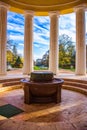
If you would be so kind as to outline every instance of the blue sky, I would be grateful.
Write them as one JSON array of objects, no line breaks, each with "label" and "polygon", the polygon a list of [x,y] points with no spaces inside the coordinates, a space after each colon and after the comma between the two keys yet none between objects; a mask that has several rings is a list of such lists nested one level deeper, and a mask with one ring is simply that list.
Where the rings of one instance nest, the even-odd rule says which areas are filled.
[{"label": "blue sky", "polygon": [[[34,26],[33,31],[34,29],[33,33],[34,37],[33,35],[33,46],[34,60],[36,60],[38,58],[42,58],[43,54],[49,49],[49,45],[50,39],[49,40],[50,30],[50,21],[49,17],[42,17],[36,16],[38,17],[34,17]],[[7,26],[7,33],[8,39],[14,40],[15,43],[17,43],[18,54],[21,54],[23,56],[24,40],[24,16],[21,14],[14,13],[12,12],[8,12],[8,16],[7,21],[8,21]],[[76,34],[75,25],[76,27],[75,20],[75,13],[71,13],[71,14],[64,15],[60,15],[59,22],[59,35],[63,34],[67,34],[70,37],[72,37],[72,41],[75,42],[76,37],[74,36],[76,36],[75,32]],[[87,22],[87,11],[86,13],[86,24]],[[86,33],[87,31],[87,25],[86,27]]]}]

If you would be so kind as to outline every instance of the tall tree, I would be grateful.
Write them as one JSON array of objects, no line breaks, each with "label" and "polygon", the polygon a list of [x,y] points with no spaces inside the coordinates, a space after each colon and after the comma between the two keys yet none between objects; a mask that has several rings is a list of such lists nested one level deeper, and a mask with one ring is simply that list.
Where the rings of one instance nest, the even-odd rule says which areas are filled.
[{"label": "tall tree", "polygon": [[67,67],[71,68],[69,67],[73,65],[74,67],[75,65],[75,47],[72,41],[72,38],[65,34],[64,34],[60,36],[59,39],[59,66],[63,68],[69,68]]},{"label": "tall tree", "polygon": [[7,56],[6,54],[7,60],[7,65],[11,65],[12,67],[16,67],[14,66],[17,58],[18,58],[17,49],[17,44],[12,40],[8,38],[6,46],[7,50]]},{"label": "tall tree", "polygon": [[7,40],[6,49],[10,51],[12,50],[13,43],[12,45],[12,40],[9,39]]},{"label": "tall tree", "polygon": [[11,64],[13,60],[13,59],[12,46],[13,46],[12,42],[13,41],[8,38],[7,40],[6,49],[7,50],[6,54],[7,64],[7,69],[10,64],[11,66]]},{"label": "tall tree", "polygon": [[16,57],[18,55],[17,52],[17,45],[15,44],[14,43],[12,51],[14,56]]},{"label": "tall tree", "polygon": [[46,52],[43,56],[42,59],[42,65],[44,65],[46,67],[50,66],[49,65],[49,50],[47,51]]}]

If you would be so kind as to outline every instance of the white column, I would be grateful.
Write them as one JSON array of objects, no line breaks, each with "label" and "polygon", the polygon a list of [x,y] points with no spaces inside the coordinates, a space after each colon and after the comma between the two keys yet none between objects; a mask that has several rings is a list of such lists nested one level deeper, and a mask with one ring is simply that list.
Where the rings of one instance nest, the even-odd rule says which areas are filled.
[{"label": "white column", "polygon": [[49,13],[50,17],[50,44],[49,59],[49,70],[53,72],[53,73],[57,75],[58,73],[58,65],[59,55],[58,57],[59,53],[58,55],[59,50],[58,47],[59,49],[58,42],[58,33],[59,27],[58,29],[59,21],[59,13],[57,12],[51,12]]},{"label": "white column", "polygon": [[5,75],[6,73],[6,67],[7,69],[6,61],[6,48],[7,36],[7,32],[6,34],[7,30],[7,14],[8,6],[3,3],[0,2],[0,75]]},{"label": "white column", "polygon": [[84,6],[79,6],[75,8],[76,16],[76,74],[79,75],[85,75],[86,73],[86,50],[85,35],[85,10]]},{"label": "white column", "polygon": [[23,74],[30,74],[33,70],[33,17],[34,13],[30,11],[26,11],[25,14],[25,25],[24,40],[24,63]]}]

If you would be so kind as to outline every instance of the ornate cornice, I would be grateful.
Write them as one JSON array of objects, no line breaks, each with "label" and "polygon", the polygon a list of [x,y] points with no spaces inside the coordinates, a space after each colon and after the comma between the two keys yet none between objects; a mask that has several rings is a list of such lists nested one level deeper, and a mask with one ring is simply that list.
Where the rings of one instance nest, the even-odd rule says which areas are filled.
[{"label": "ornate cornice", "polygon": [[41,13],[40,14],[40,15],[42,14],[43,16],[44,12],[47,16],[50,11],[54,11],[55,12],[60,11],[60,14],[64,14],[73,12],[73,8],[78,6],[78,5],[86,3],[87,6],[87,0],[83,1],[85,0],[42,0],[44,1],[40,0],[0,0],[1,1],[5,3],[10,5],[10,10],[13,11],[21,13],[26,12],[25,10],[29,11],[31,10],[35,12],[35,14]]},{"label": "ornate cornice", "polygon": [[[58,4],[60,3],[57,4],[47,5],[46,6],[46,2],[45,5],[39,5],[39,2],[37,5],[33,4],[27,4],[23,2],[20,2],[16,0],[9,0],[15,3],[23,6],[32,7],[56,7],[63,6],[75,3],[80,1],[81,0],[76,0],[69,2],[71,1],[68,2]],[[50,3],[50,2],[49,1],[49,3]]]},{"label": "ornate cornice", "polygon": [[81,9],[86,10],[87,6],[86,4],[83,4],[79,5],[75,7],[74,8],[75,13],[76,12]]},{"label": "ornate cornice", "polygon": [[51,17],[55,15],[57,15],[57,17],[60,16],[60,12],[58,11],[50,11],[49,14],[50,18]]},{"label": "ornate cornice", "polygon": [[3,7],[7,9],[7,10],[11,7],[9,5],[5,3],[0,1],[0,7]]},{"label": "ornate cornice", "polygon": [[34,11],[30,10],[25,10],[24,13],[25,17],[27,15],[29,15],[33,17],[34,15]]}]

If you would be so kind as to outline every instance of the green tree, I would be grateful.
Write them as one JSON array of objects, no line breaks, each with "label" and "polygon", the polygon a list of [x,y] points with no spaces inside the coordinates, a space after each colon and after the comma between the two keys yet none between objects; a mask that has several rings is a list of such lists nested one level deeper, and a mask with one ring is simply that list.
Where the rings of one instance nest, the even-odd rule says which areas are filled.
[{"label": "green tree", "polygon": [[42,60],[42,65],[46,67],[50,66],[49,65],[49,50],[43,55]]},{"label": "green tree", "polygon": [[6,49],[10,51],[12,51],[12,45],[13,47],[12,40],[8,39],[6,45]]},{"label": "green tree", "polygon": [[12,68],[13,66],[15,69],[15,66],[16,68],[15,63],[18,57],[17,51],[17,47],[14,43],[12,50],[13,56],[13,60],[11,66],[12,64]]},{"label": "green tree", "polygon": [[15,63],[18,57],[17,48],[17,44],[12,40],[8,39],[7,42],[6,46],[7,50],[7,56],[6,54],[7,58],[7,65],[12,65],[10,66],[15,67]]},{"label": "green tree", "polygon": [[60,36],[59,39],[59,66],[63,68],[70,68],[71,66],[75,67],[75,46],[73,45],[72,38],[65,34],[64,34]]},{"label": "green tree", "polygon": [[20,56],[18,56],[15,62],[14,66],[17,68],[22,68],[23,64],[21,59]]},{"label": "green tree", "polygon": [[[71,66],[75,67],[75,48],[74,44],[72,40],[72,38],[65,34],[61,35],[59,37],[59,66],[62,68],[70,68]],[[39,60],[41,61],[40,64],[47,67],[48,67],[49,63],[49,50],[43,55],[42,59]]]},{"label": "green tree", "polygon": [[11,64],[13,60],[13,55],[12,51],[13,41],[9,39],[7,39],[6,48],[7,52],[6,53],[7,65],[7,69],[10,64],[11,66]]}]

